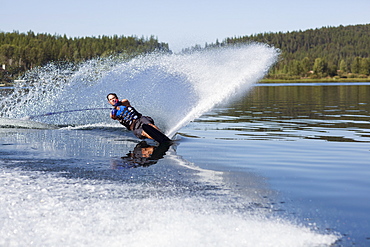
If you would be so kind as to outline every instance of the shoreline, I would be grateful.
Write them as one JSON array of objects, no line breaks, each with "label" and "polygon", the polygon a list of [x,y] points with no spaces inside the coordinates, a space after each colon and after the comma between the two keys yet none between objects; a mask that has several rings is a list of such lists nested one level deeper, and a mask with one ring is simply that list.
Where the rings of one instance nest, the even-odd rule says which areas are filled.
[{"label": "shoreline", "polygon": [[[305,79],[294,79],[290,80],[284,79],[263,79],[257,82],[257,84],[260,83],[308,83],[327,82],[346,82],[350,83],[361,82],[370,82],[370,78],[341,78],[337,79],[333,78],[328,78],[314,79],[309,78]],[[2,88],[9,87],[13,87],[15,83],[0,83],[0,87]]]},{"label": "shoreline", "polygon": [[284,79],[263,79],[258,82],[259,83],[308,83],[313,82],[311,83],[322,82],[349,82],[347,83],[356,82],[369,82],[370,80],[370,78],[341,78],[337,79],[333,78],[326,78],[316,79],[310,78],[306,78],[304,79],[294,79],[290,80]]}]

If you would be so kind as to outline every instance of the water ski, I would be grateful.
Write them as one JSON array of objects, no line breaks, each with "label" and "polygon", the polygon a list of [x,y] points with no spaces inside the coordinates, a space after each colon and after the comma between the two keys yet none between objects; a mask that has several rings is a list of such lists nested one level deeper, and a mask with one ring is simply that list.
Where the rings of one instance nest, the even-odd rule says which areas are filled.
[{"label": "water ski", "polygon": [[167,136],[157,129],[153,127],[152,126],[147,124],[143,124],[143,130],[156,141],[159,143],[170,143],[171,141]]}]

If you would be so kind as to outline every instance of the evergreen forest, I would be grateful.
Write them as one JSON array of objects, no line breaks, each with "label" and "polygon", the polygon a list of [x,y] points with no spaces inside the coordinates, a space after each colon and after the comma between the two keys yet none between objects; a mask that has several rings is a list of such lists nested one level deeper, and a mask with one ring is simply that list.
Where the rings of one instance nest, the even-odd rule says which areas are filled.
[{"label": "evergreen forest", "polygon": [[[311,78],[315,79],[330,78],[336,79],[345,78],[360,78],[369,79],[370,71],[370,24],[358,25],[331,27],[324,27],[317,29],[311,29],[303,31],[268,33],[264,33],[253,35],[240,37],[228,38],[223,41],[205,45],[205,49],[211,49],[219,47],[257,42],[265,43],[279,49],[281,53],[280,59],[274,67],[269,72],[268,78],[273,79],[298,79]],[[197,46],[184,50],[186,52],[202,49],[201,47]]]},{"label": "evergreen forest", "polygon": [[155,51],[169,52],[168,44],[158,42],[158,40],[152,36],[148,38],[143,38],[119,36],[116,35],[111,37],[107,36],[74,38],[69,38],[65,35],[36,34],[31,31],[24,33],[20,33],[16,31],[11,33],[0,32],[0,82],[10,82],[23,74],[28,70],[38,66],[43,66],[50,62],[82,62],[97,57],[104,57],[121,55],[128,59],[141,54],[149,53]]},{"label": "evergreen forest", "polygon": [[[203,48],[198,45],[183,50],[184,53],[205,49],[216,49],[221,47],[259,42],[268,44],[280,50],[281,54],[279,60],[267,75],[267,79],[278,80],[300,80],[308,78],[315,79],[331,79],[336,80],[344,78],[370,80],[370,23],[361,25],[355,25],[332,27],[325,27],[300,31],[270,33],[263,33],[240,37],[227,38],[223,41],[207,44]],[[116,36],[108,36],[69,38],[65,35],[36,34],[31,31],[23,34],[16,31],[10,33],[0,32],[0,82],[10,82],[20,76],[28,70],[38,66],[43,66],[50,62],[82,62],[96,57],[123,56],[128,59],[141,54],[150,53],[154,51],[170,52],[168,44],[159,42],[154,36],[147,38]]]}]

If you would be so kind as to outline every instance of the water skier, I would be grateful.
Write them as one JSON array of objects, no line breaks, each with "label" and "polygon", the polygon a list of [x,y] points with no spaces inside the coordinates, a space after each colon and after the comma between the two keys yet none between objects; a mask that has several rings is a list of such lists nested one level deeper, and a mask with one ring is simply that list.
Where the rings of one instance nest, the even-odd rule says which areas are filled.
[{"label": "water skier", "polygon": [[113,106],[110,116],[112,119],[117,120],[129,130],[133,132],[138,138],[143,139],[149,138],[155,140],[160,143],[170,143],[171,141],[167,136],[163,134],[157,126],[155,126],[154,121],[151,117],[147,116],[142,116],[136,109],[132,107],[127,99],[119,100],[117,95],[115,93],[111,93],[107,95],[108,102]]}]

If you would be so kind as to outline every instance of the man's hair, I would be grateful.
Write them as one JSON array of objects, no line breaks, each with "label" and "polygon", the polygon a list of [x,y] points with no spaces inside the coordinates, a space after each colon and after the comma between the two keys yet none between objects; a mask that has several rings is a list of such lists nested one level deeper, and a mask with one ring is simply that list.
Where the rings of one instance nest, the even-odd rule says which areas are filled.
[{"label": "man's hair", "polygon": [[114,93],[109,93],[107,96],[107,100],[109,100],[108,96],[109,97],[111,95],[115,96],[118,100],[118,96]]}]

